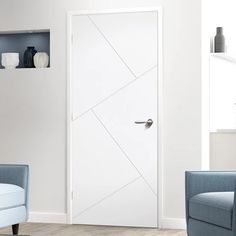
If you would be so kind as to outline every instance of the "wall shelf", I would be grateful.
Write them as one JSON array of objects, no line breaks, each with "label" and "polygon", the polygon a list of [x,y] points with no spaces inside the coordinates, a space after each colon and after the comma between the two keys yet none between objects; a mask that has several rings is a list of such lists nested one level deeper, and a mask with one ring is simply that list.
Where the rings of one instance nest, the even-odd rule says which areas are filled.
[{"label": "wall shelf", "polygon": [[50,67],[46,67],[48,68],[21,68],[9,69],[5,69],[1,68],[0,71],[0,73],[10,73],[16,71],[32,71],[43,70],[47,71],[50,70]]},{"label": "wall shelf", "polygon": [[[1,64],[1,53],[11,52],[18,53],[19,53],[20,60],[20,64],[19,65],[16,69],[20,69],[22,68],[29,69],[24,67],[23,60],[24,53],[27,47],[30,46],[34,46],[38,53],[39,52],[46,52],[49,56],[50,59],[50,30],[46,29],[42,29],[40,30],[29,30],[21,31],[23,30],[17,31],[4,31],[0,32],[0,69],[4,69]],[[28,68],[31,69],[33,68]]]},{"label": "wall shelf", "polygon": [[211,130],[210,133],[227,133],[225,134],[232,133],[236,133],[236,129],[219,129],[215,130]]},{"label": "wall shelf", "polygon": [[234,57],[230,55],[229,55],[226,53],[211,53],[212,56],[223,60],[228,61],[232,63],[236,63],[236,57]]}]

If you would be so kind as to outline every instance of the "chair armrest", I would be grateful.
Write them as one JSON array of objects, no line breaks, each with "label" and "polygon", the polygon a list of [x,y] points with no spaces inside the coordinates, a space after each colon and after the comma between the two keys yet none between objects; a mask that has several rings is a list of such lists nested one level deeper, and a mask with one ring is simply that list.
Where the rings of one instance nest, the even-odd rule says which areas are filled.
[{"label": "chair armrest", "polygon": [[227,172],[205,171],[193,171],[188,172],[188,170],[185,174],[185,186],[186,196],[185,194],[186,200],[186,219],[188,224],[189,212],[189,199],[195,195],[198,194],[206,192],[220,192],[231,191],[235,191],[236,172]]},{"label": "chair armrest", "polygon": [[0,183],[4,183],[17,185],[23,188],[25,191],[26,196],[25,197],[25,202],[26,208],[28,205],[28,185],[29,173],[29,169],[28,165],[0,165]]}]

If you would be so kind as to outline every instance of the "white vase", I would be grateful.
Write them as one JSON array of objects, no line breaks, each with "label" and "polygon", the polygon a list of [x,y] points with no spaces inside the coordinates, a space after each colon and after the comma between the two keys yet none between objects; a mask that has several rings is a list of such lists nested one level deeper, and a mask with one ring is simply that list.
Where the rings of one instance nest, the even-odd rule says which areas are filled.
[{"label": "white vase", "polygon": [[1,63],[4,68],[5,66],[5,69],[15,69],[19,64],[19,53],[2,53],[1,56],[2,54],[2,58]]},{"label": "white vase", "polygon": [[34,60],[34,64],[36,68],[44,68],[48,67],[49,63],[49,57],[47,53],[45,52],[39,52],[35,54],[33,60]]}]

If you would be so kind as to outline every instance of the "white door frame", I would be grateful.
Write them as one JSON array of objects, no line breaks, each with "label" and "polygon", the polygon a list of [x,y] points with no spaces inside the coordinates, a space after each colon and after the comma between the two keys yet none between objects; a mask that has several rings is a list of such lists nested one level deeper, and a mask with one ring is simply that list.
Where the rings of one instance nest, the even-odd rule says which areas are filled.
[{"label": "white door frame", "polygon": [[72,188],[72,166],[71,143],[71,127],[72,119],[71,88],[71,52],[72,32],[72,26],[71,22],[73,16],[99,14],[129,13],[140,12],[158,12],[158,97],[157,95],[158,103],[158,123],[159,127],[158,132],[158,180],[158,215],[159,215],[158,219],[159,221],[157,225],[161,228],[161,224],[163,217],[163,171],[162,136],[163,118],[162,120],[163,110],[163,85],[162,64],[163,60],[162,47],[162,7],[149,7],[147,8],[116,9],[97,10],[79,11],[71,11],[67,13],[67,186],[66,190],[67,194],[67,223],[72,225],[72,199],[73,195]]}]

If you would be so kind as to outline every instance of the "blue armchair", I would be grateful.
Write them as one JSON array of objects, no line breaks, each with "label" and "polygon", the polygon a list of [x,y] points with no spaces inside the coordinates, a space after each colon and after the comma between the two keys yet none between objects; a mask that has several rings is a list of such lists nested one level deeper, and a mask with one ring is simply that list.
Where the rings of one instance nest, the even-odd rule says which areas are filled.
[{"label": "blue armchair", "polygon": [[29,169],[27,165],[0,165],[0,227],[12,226],[13,234],[18,234],[19,227],[19,223],[25,222],[28,217],[28,185]]},{"label": "blue armchair", "polygon": [[236,187],[236,172],[214,172],[208,171],[202,172],[195,171],[197,172],[186,172],[186,210],[187,230],[188,236],[236,236],[236,204],[234,204],[236,199],[236,193],[235,195]]}]

